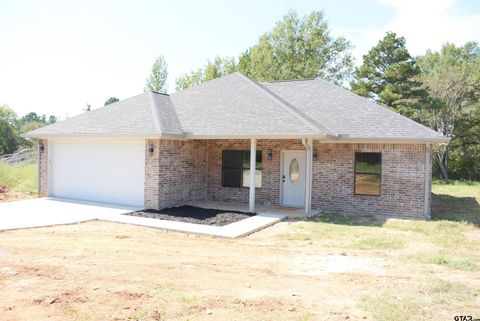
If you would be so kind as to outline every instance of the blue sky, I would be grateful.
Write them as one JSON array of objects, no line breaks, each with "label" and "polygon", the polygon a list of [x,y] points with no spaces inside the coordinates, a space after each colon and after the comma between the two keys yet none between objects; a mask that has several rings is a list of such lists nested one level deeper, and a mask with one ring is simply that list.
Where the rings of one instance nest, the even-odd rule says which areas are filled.
[{"label": "blue sky", "polygon": [[169,65],[169,90],[173,92],[175,77],[203,65],[206,60],[217,55],[235,56],[256,42],[259,36],[273,27],[276,21],[292,9],[303,15],[313,10],[324,10],[334,36],[345,36],[354,46],[353,53],[359,64],[363,55],[390,29],[406,37],[409,50],[415,55],[424,53],[427,48],[438,49],[447,40],[460,45],[470,40],[480,41],[480,2],[473,0],[466,1],[444,0],[340,0],[312,1],[303,0],[229,1],[210,0],[198,1],[40,1],[0,0],[0,104],[7,104],[21,116],[30,111],[56,115],[63,118],[79,114],[87,103],[99,108],[108,97],[113,96],[123,99],[142,92],[146,77],[156,56],[164,53]]}]

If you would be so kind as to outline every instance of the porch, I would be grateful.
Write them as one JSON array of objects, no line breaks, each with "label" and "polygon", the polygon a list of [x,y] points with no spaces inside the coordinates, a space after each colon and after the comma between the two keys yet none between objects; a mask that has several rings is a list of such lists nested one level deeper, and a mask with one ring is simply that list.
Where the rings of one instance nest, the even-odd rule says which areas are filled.
[{"label": "porch", "polygon": [[251,139],[153,140],[148,140],[145,167],[145,208],[161,209],[189,204],[203,206],[209,203],[229,209],[238,209],[256,213],[274,210],[284,212],[291,216],[309,215],[311,211],[311,199],[313,142],[310,138],[282,139]]},{"label": "porch", "polygon": [[[255,207],[255,212],[257,215],[262,214],[273,214],[280,215],[286,217],[305,217],[305,212],[304,208],[291,207],[272,205],[265,205],[257,204]],[[189,205],[204,208],[210,208],[222,210],[249,212],[249,204],[247,203],[223,202],[221,201],[198,201],[186,204]],[[317,214],[316,210],[311,212],[312,215]]]}]

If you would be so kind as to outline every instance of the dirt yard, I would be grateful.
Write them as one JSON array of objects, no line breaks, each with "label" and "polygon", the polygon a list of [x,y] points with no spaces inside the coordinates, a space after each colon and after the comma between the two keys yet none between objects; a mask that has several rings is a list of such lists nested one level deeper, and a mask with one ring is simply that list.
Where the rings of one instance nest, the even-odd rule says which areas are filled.
[{"label": "dirt yard", "polygon": [[2,185],[0,185],[0,203],[3,202],[13,201],[27,199],[34,197],[25,193],[12,190],[6,186]]},{"label": "dirt yard", "polygon": [[[317,222],[284,222],[243,239],[231,240],[181,234],[133,226],[95,221],[81,224],[0,233],[0,320],[260,320],[451,320],[458,314],[480,316],[480,276],[478,262],[479,228],[468,226],[459,230],[468,242],[466,249],[474,256],[468,265],[451,265],[423,260],[422,251],[433,253],[450,249],[435,243],[428,229],[419,224],[409,227],[401,222],[380,226],[368,222],[355,226]],[[442,252],[447,262],[457,262],[446,256],[450,252]]]}]

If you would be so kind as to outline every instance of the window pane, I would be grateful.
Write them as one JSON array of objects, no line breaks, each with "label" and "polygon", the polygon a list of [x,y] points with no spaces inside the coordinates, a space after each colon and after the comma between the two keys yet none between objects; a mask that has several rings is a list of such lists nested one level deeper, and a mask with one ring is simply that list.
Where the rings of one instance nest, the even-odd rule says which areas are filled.
[{"label": "window pane", "polygon": [[377,196],[380,195],[380,183],[381,179],[380,175],[373,174],[355,174],[355,194],[366,195],[373,195]]},{"label": "window pane", "polygon": [[242,173],[240,168],[234,169],[236,168],[222,168],[222,186],[231,187],[240,187],[241,185],[241,177]]},{"label": "window pane", "polygon": [[[242,165],[244,169],[249,169],[250,167],[250,151],[244,151],[242,154]],[[256,169],[262,169],[262,151],[256,151]]]},{"label": "window pane", "polygon": [[299,165],[298,160],[294,158],[291,162],[290,165],[290,180],[292,184],[296,184],[299,178]]},{"label": "window pane", "polygon": [[[243,172],[243,187],[249,187],[250,185],[250,169],[244,169]],[[262,181],[262,171],[260,170],[256,170],[255,181],[255,187],[261,187]]]},{"label": "window pane", "polygon": [[222,151],[222,167],[233,168],[241,168],[242,164],[242,152],[240,151],[239,151],[226,150]]},{"label": "window pane", "polygon": [[364,173],[381,174],[381,153],[355,153],[355,173]]}]

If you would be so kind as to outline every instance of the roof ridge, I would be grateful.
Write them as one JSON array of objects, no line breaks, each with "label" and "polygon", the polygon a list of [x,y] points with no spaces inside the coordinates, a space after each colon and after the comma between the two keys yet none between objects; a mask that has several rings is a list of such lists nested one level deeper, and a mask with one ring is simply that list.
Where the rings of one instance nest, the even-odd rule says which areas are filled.
[{"label": "roof ridge", "polygon": [[185,92],[190,91],[194,89],[197,89],[204,86],[215,82],[220,81],[224,78],[227,77],[237,74],[239,74],[245,77],[246,76],[237,71],[230,73],[219,77],[208,80],[180,90],[174,92],[170,94],[167,95],[170,96],[171,96],[179,94]]},{"label": "roof ridge", "polygon": [[313,78],[294,79],[278,80],[262,82],[262,83],[269,84],[276,83],[291,82],[308,81],[316,80],[319,78],[316,78],[312,77]]},{"label": "roof ridge", "polygon": [[160,115],[158,111],[157,105],[154,98],[154,92],[152,91],[148,91],[147,94],[149,99],[150,105],[149,103],[152,112],[154,125],[155,129],[160,133],[162,133],[162,130],[160,122]]},{"label": "roof ridge", "polygon": [[321,132],[327,134],[333,134],[329,130],[312,119],[296,108],[296,107],[282,99],[260,83],[256,82],[245,75],[241,73],[238,73],[251,84],[257,88],[285,109],[290,113],[295,116],[308,125],[313,129]]}]

